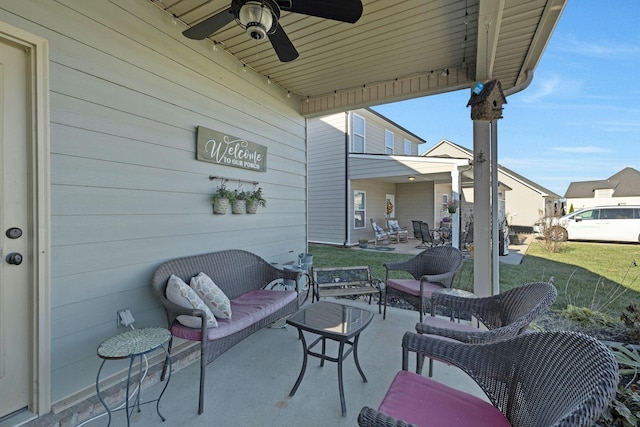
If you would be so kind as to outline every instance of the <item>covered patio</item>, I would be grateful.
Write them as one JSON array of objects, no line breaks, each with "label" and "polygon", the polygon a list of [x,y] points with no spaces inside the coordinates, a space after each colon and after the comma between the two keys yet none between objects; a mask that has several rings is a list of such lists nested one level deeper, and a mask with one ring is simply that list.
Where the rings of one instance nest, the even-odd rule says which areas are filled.
[{"label": "covered patio", "polygon": [[[188,40],[182,32],[229,7],[230,0],[60,0],[25,2],[0,1],[0,40],[12,59],[2,63],[7,75],[16,80],[8,97],[3,119],[10,131],[3,140],[3,182],[21,184],[4,186],[1,196],[6,227],[23,230],[16,239],[2,240],[2,253],[19,252],[22,264],[0,264],[3,312],[12,322],[0,322],[0,347],[12,356],[2,360],[10,376],[0,377],[0,417],[14,423],[12,416],[62,414],[79,401],[95,402],[96,347],[118,332],[117,311],[130,307],[139,328],[165,325],[162,310],[150,293],[149,280],[156,266],[170,258],[233,248],[256,252],[270,262],[283,263],[307,248],[308,234],[306,118],[473,87],[478,83],[498,79],[506,96],[527,87],[567,0],[408,0],[363,0],[363,17],[354,24],[283,11],[280,21],[301,56],[293,61],[281,63],[268,42],[257,43],[233,22],[203,40]],[[260,368],[249,376],[253,381],[266,373],[265,387],[255,387],[255,399],[226,386],[249,381],[207,381],[213,397],[205,416],[200,418],[176,395],[168,395],[162,405],[177,404],[186,417],[172,417],[173,408],[164,411],[176,424],[209,425],[219,407],[232,420],[254,408],[263,423],[292,407],[315,406],[312,397],[324,392],[322,401],[334,405],[335,377],[329,365],[321,373],[331,387],[314,389],[310,372],[293,400],[284,398],[298,367],[300,352],[295,334],[265,329],[210,366],[210,380],[223,371],[243,379],[249,366]],[[348,383],[349,420],[343,420],[335,410],[337,422],[351,424],[362,404],[376,405],[391,375],[399,369],[400,336],[415,325],[414,316],[398,314],[398,329],[370,327],[367,354],[387,346],[390,352],[363,356],[363,369],[379,382],[380,390],[368,396],[367,384]],[[263,172],[197,160],[196,139],[201,127],[268,149],[269,165]],[[478,256],[475,260],[477,294],[490,294],[488,277],[499,261],[491,258],[490,180],[487,161],[473,181],[484,190],[476,192],[475,240]],[[219,181],[212,183],[211,175],[236,185],[260,185],[270,202],[260,215],[212,215],[211,195]],[[489,147],[488,122],[478,127],[474,148],[484,159],[497,160]],[[176,374],[168,393],[190,396],[178,381],[195,367]],[[305,418],[303,411],[273,425],[299,425]],[[273,382],[273,400],[263,399],[269,382]],[[286,356],[273,342],[288,340]],[[334,413],[331,408],[320,407],[318,414]],[[265,413],[258,409],[257,402],[265,402]],[[239,364],[244,353],[253,355]]]},{"label": "covered patio", "polygon": [[[359,345],[359,360],[368,382],[364,384],[357,371],[351,354],[344,362],[344,385],[347,417],[341,415],[336,364],[328,362],[321,368],[318,359],[310,357],[304,378],[294,397],[288,397],[302,365],[302,347],[295,328],[266,328],[257,332],[226,352],[207,367],[205,413],[197,415],[199,364],[194,362],[188,366],[177,358],[175,365],[180,369],[175,372],[161,401],[160,410],[167,420],[163,424],[156,412],[155,403],[143,405],[141,413],[134,412],[131,425],[136,427],[175,426],[300,426],[356,426],[359,411],[364,406],[377,407],[396,373],[401,369],[401,344],[403,333],[413,329],[418,317],[417,312],[389,307],[386,320],[378,313],[376,304],[370,305],[361,300],[351,301],[342,299],[337,301],[375,311],[373,322],[362,332]],[[63,425],[76,425],[103,411],[102,405],[95,398],[83,406],[45,417],[32,424],[39,427]],[[434,371],[434,379],[456,388],[482,396],[482,392],[476,384],[459,369],[437,362]],[[149,374],[154,385],[142,392],[142,401],[156,398],[165,384],[158,382],[159,371],[157,365]],[[113,414],[112,425],[126,425],[124,410]],[[105,426],[108,419],[104,416],[83,425],[91,427]],[[120,388],[118,396],[122,402],[124,393]],[[410,367],[415,367],[415,359],[411,359]],[[329,351],[337,350],[328,345]]]}]

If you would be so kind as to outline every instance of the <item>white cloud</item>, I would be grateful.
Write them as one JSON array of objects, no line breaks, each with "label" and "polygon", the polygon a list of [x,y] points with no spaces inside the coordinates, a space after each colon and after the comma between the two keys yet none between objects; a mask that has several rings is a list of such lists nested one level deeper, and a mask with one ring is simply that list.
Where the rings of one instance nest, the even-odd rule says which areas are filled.
[{"label": "white cloud", "polygon": [[586,41],[573,37],[562,37],[560,36],[556,47],[559,51],[577,54],[583,56],[595,58],[605,58],[609,59],[622,58],[624,59],[640,55],[640,46],[636,44],[627,44],[614,42]]},{"label": "white cloud", "polygon": [[601,147],[591,146],[585,146],[581,147],[552,147],[552,150],[555,151],[569,153],[580,153],[584,154],[601,153],[609,153],[613,151],[611,150],[605,149]]},{"label": "white cloud", "polygon": [[533,103],[538,101],[550,95],[555,93],[561,85],[561,78],[557,75],[553,75],[546,78],[540,80],[540,84],[535,84],[526,95],[522,97],[523,102],[528,103]]}]

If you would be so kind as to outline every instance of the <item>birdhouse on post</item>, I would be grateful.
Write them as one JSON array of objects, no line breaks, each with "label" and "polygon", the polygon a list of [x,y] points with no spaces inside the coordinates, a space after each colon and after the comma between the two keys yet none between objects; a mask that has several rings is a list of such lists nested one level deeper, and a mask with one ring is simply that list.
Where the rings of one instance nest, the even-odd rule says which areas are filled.
[{"label": "birdhouse on post", "polygon": [[[490,121],[502,118],[503,104],[507,103],[506,98],[501,87],[501,83],[497,80],[492,80],[484,84],[480,91],[474,90],[468,103],[467,107],[471,106],[471,120]],[[475,87],[480,88],[481,84]]]}]

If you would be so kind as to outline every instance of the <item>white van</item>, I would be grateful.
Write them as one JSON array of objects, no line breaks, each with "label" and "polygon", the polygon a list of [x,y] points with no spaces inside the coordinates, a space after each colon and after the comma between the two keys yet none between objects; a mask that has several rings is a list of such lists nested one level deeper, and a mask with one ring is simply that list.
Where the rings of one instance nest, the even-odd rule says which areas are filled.
[{"label": "white van", "polygon": [[[640,206],[631,206],[622,205],[618,206],[607,206],[582,209],[561,217],[553,219],[549,225],[552,239],[560,241],[571,240],[611,241],[624,242],[640,242]],[[533,230],[542,235],[542,224],[538,223]]]}]

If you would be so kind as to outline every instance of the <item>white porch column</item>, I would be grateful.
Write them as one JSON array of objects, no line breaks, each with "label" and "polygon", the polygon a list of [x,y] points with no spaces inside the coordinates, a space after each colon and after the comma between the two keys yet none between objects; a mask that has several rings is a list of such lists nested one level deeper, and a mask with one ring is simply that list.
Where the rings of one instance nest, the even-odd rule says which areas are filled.
[{"label": "white porch column", "polygon": [[458,201],[458,208],[454,214],[450,214],[451,218],[452,232],[452,246],[458,248],[459,248],[460,234],[460,212],[461,208],[459,204],[460,200],[461,183],[460,176],[460,172],[456,166],[451,170],[452,195],[451,193],[452,200]]},{"label": "white porch column", "polygon": [[491,171],[491,203],[490,207],[491,227],[491,241],[493,242],[491,254],[492,276],[492,295],[496,295],[500,293],[499,280],[499,240],[498,195],[498,149],[498,121],[494,120],[490,122],[491,140],[491,153],[490,157]]},{"label": "white porch column", "polygon": [[492,250],[490,228],[491,219],[490,214],[491,210],[490,195],[491,182],[490,175],[490,121],[473,120],[474,180],[473,184],[474,192],[474,203],[473,207],[474,223],[473,243],[474,247],[474,293],[482,297],[492,295],[491,258]]}]

